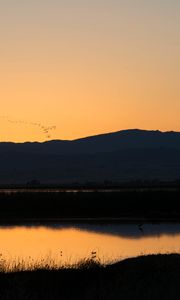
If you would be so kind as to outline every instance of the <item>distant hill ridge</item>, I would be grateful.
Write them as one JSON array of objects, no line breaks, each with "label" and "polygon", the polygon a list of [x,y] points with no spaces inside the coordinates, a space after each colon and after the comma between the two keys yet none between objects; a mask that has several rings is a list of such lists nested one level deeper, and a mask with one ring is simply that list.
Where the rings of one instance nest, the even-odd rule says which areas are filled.
[{"label": "distant hill ridge", "polygon": [[54,140],[41,143],[37,142],[13,143],[10,142],[0,143],[0,153],[4,151],[37,152],[49,154],[83,154],[87,154],[101,152],[108,152],[120,150],[125,149],[136,148],[155,148],[164,147],[180,149],[180,132],[168,131],[170,132],[153,131],[134,129],[130,129],[111,133],[97,135],[79,139],[68,141],[70,140]]},{"label": "distant hill ridge", "polygon": [[0,143],[0,183],[24,183],[31,180],[36,179],[44,183],[81,182],[92,182],[137,180],[173,180],[180,179],[180,132],[167,132],[132,129],[110,133],[87,137],[70,141],[64,140],[55,140],[42,143],[35,142],[33,143]]}]

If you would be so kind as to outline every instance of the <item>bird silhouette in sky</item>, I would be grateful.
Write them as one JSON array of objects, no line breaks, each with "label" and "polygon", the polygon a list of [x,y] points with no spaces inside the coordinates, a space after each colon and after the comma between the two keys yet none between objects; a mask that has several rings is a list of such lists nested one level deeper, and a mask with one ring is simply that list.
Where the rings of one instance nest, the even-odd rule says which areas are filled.
[{"label": "bird silhouette in sky", "polygon": [[50,139],[51,137],[51,136],[50,132],[55,131],[57,127],[55,125],[51,126],[47,126],[43,124],[42,124],[39,122],[32,122],[24,120],[17,120],[13,118],[11,118],[7,115],[0,115],[0,118],[5,120],[5,121],[9,123],[19,125],[17,124],[22,125],[28,125],[32,126],[37,127],[41,130],[42,134],[46,136],[46,138]]}]

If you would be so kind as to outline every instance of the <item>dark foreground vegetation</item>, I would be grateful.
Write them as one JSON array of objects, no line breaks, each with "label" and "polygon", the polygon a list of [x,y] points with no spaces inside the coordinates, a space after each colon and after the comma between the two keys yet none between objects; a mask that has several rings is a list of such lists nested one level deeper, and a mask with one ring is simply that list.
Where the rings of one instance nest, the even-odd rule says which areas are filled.
[{"label": "dark foreground vegetation", "polygon": [[176,187],[144,188],[138,187],[136,188],[129,188],[110,191],[98,190],[100,191],[91,190],[91,192],[85,192],[81,191],[77,192],[72,191],[68,192],[58,191],[55,189],[46,190],[40,189],[36,191],[31,189],[23,190],[19,190],[15,192],[0,192],[0,222],[8,222],[30,220],[36,221],[60,220],[72,220],[76,219],[79,221],[84,219],[105,221],[110,220],[134,221],[138,220],[147,221],[180,221],[180,188]]},{"label": "dark foreground vegetation", "polygon": [[108,266],[103,266],[92,261],[87,261],[76,268],[64,268],[57,270],[47,270],[45,269],[29,271],[15,271],[11,273],[0,272],[0,299],[3,300],[35,300],[39,299],[48,300],[64,299],[75,300],[110,300],[117,299],[130,300],[134,299],[155,300],[157,299],[170,300],[180,299],[180,255],[175,254],[169,255],[155,255],[130,259]]}]

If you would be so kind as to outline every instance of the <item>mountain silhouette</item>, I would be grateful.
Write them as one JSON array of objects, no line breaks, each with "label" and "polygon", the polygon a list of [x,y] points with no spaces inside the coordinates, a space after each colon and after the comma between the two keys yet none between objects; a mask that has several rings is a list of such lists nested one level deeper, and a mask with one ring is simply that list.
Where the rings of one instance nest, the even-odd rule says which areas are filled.
[{"label": "mountain silhouette", "polygon": [[0,143],[0,183],[23,183],[35,179],[44,183],[83,182],[102,182],[107,180],[112,181],[149,180],[176,180],[180,178],[180,132],[173,132],[149,131],[136,129],[119,131],[114,133],[103,134],[70,141],[62,140],[55,140],[42,143],[35,142],[19,143],[14,143],[4,142]]}]

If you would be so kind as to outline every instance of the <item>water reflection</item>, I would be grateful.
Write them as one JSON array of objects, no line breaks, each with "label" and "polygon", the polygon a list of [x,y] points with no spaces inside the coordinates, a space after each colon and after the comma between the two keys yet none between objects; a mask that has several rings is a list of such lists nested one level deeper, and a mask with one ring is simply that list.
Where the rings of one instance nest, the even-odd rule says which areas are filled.
[{"label": "water reflection", "polygon": [[18,226],[14,227],[4,226],[0,226],[0,253],[2,253],[3,257],[9,260],[13,260],[19,258],[28,261],[30,256],[34,261],[48,256],[57,260],[57,262],[66,263],[73,263],[82,258],[90,257],[92,250],[96,252],[98,257],[105,263],[128,257],[133,257],[141,254],[175,252],[180,252],[180,224],[143,224],[139,227],[138,224],[123,224],[119,225],[113,224],[102,225],[76,224],[54,224],[46,226],[33,226],[33,224],[28,224],[28,226]]},{"label": "water reflection", "polygon": [[171,235],[176,235],[180,234],[180,223],[152,223],[154,224],[149,223],[141,224],[137,223],[127,224],[117,224],[107,223],[103,224],[85,223],[71,223],[73,222],[67,223],[68,222],[61,223],[57,223],[51,222],[47,223],[29,222],[30,223],[18,224],[0,224],[0,230],[2,229],[6,230],[9,229],[20,228],[24,227],[28,229],[37,229],[41,227],[44,228],[56,230],[60,231],[61,230],[73,228],[78,230],[97,233],[104,234],[109,234],[114,236],[118,236],[132,238],[143,238],[148,236],[152,236]]}]

